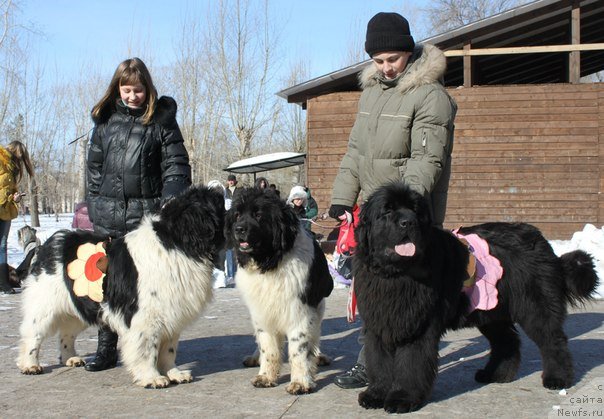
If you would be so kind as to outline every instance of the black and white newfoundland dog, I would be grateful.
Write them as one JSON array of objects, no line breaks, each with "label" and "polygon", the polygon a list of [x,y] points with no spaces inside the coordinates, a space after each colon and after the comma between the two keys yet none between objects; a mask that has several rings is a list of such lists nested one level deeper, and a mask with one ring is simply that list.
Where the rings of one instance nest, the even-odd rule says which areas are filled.
[{"label": "black and white newfoundland dog", "polygon": [[225,227],[228,245],[235,248],[238,261],[236,283],[250,312],[259,351],[243,363],[250,366],[259,361],[260,371],[251,383],[257,387],[276,387],[280,369],[284,339],[288,340],[288,352],[291,371],[291,381],[286,390],[291,394],[311,393],[316,386],[314,379],[320,354],[321,324],[325,307],[325,298],[329,296],[333,288],[333,281],[329,272],[326,259],[318,244],[302,226],[294,211],[273,192],[250,188],[243,190],[234,200],[226,218]]},{"label": "black and white newfoundland dog", "polygon": [[359,404],[366,408],[383,408],[389,412],[405,413],[420,408],[429,396],[437,373],[439,340],[447,330],[475,326],[489,341],[492,350],[485,367],[476,372],[475,379],[480,383],[507,382],[514,380],[520,361],[520,340],[514,323],[519,325],[541,350],[543,368],[542,381],[544,387],[551,389],[569,388],[573,383],[573,365],[563,327],[568,304],[577,305],[589,299],[598,282],[591,255],[577,250],[557,258],[548,242],[534,226],[521,223],[489,223],[459,229],[458,233],[469,239],[473,235],[482,239],[500,273],[500,280],[487,297],[497,303],[489,309],[472,308],[474,295],[463,288],[473,286],[466,281],[474,274],[484,275],[487,267],[474,259],[474,249],[463,243],[451,232],[433,227],[427,202],[422,196],[399,183],[392,183],[378,189],[362,207],[356,236],[358,243],[353,264],[354,282],[359,311],[365,326],[368,388],[359,394]]},{"label": "black and white newfoundland dog", "polygon": [[166,387],[171,383],[192,382],[191,372],[179,370],[174,363],[180,333],[186,325],[197,319],[200,312],[212,298],[212,280],[213,260],[224,244],[224,200],[222,194],[203,187],[192,187],[165,204],[158,215],[145,217],[137,228],[122,238],[109,241],[103,236],[84,230],[61,230],[49,238],[39,249],[22,293],[23,320],[20,328],[21,340],[17,364],[23,374],[38,374],[43,372],[39,362],[39,350],[44,339],[59,332],[61,360],[68,366],[82,366],[86,362],[75,353],[74,342],[78,334],[91,325],[105,323],[118,333],[122,359],[137,385],[156,388]]}]

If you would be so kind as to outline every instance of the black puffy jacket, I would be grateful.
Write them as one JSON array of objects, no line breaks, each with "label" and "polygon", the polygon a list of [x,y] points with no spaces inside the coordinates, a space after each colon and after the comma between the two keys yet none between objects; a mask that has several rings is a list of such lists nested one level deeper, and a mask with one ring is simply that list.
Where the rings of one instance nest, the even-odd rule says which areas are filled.
[{"label": "black puffy jacket", "polygon": [[98,120],[94,120],[95,126],[90,143],[87,164],[87,172],[89,215],[97,232],[114,237],[119,237],[132,230],[138,225],[145,214],[157,212],[164,201],[184,190],[191,184],[191,170],[188,156],[180,130],[176,120],[177,103],[171,97],[162,97],[158,100],[152,123],[145,126],[142,122],[142,111],[134,110],[123,105],[119,99],[115,108],[104,111]]}]

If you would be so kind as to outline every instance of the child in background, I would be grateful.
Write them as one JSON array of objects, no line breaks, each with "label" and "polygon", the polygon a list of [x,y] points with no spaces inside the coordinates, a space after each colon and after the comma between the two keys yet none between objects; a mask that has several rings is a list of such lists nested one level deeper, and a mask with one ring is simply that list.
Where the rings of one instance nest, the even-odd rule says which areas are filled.
[{"label": "child in background", "polygon": [[90,220],[88,213],[88,206],[86,202],[81,202],[76,204],[72,223],[72,228],[77,229],[88,230],[93,231],[93,226]]},{"label": "child in background", "polygon": [[291,189],[287,200],[287,204],[291,206],[298,217],[301,221],[302,226],[308,231],[311,232],[311,227],[310,222],[307,217],[306,210],[306,206],[308,202],[307,193],[304,187],[296,185]]}]

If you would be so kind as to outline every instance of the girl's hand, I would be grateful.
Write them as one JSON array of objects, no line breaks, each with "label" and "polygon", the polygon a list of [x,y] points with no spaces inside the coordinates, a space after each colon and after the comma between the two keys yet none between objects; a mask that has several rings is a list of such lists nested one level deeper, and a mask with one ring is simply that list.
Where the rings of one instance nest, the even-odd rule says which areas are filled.
[{"label": "girl's hand", "polygon": [[13,199],[15,203],[19,203],[21,200],[22,196],[26,195],[24,194],[26,193],[15,192],[13,195]]}]

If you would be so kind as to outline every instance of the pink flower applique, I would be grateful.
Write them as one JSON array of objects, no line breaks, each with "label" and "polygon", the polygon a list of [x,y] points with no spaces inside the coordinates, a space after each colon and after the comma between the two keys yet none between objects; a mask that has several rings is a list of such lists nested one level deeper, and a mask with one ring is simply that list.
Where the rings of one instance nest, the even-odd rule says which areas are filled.
[{"label": "pink flower applique", "polygon": [[475,281],[471,281],[471,273],[469,281],[464,282],[463,291],[470,300],[469,313],[476,309],[483,310],[489,310],[495,308],[498,302],[498,292],[496,286],[498,282],[503,276],[503,269],[499,260],[490,254],[488,244],[485,240],[475,234],[471,234],[465,235],[459,234],[457,229],[452,232],[463,242],[466,242],[469,250],[475,259]]}]

